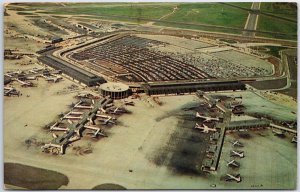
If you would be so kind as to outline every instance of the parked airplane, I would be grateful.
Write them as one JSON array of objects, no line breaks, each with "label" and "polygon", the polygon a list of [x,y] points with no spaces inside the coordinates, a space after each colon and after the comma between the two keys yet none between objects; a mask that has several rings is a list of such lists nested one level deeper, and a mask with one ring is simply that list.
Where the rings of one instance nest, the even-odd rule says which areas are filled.
[{"label": "parked airplane", "polygon": [[233,175],[229,174],[226,174],[225,181],[236,181],[237,183],[241,182],[241,179],[240,174]]},{"label": "parked airplane", "polygon": [[44,69],[32,68],[34,69],[32,69],[28,71],[35,74],[42,70]]},{"label": "parked airplane", "polygon": [[200,126],[197,122],[194,128],[197,129],[203,130],[201,131],[204,133],[208,133],[210,131],[216,132],[217,130],[214,128],[209,128],[207,125],[203,124],[203,126]]},{"label": "parked airplane", "polygon": [[135,105],[133,101],[126,101],[125,99],[124,103],[125,105],[129,105],[134,106]]},{"label": "parked airplane", "polygon": [[244,152],[242,151],[238,151],[232,150],[230,156],[237,156],[241,158],[244,158]]},{"label": "parked airplane", "polygon": [[16,79],[20,84],[21,82],[21,87],[32,87],[33,85],[33,83],[29,82],[22,81],[18,79]]},{"label": "parked airplane", "polygon": [[61,76],[57,75],[57,76],[52,77],[42,76],[47,80],[45,81],[56,83],[63,79]]},{"label": "parked airplane", "polygon": [[36,76],[29,76],[31,77],[26,77],[26,80],[36,80]]},{"label": "parked airplane", "polygon": [[[89,120],[91,124],[95,124],[94,121],[96,118],[100,118],[98,120],[102,122],[102,124],[107,125],[105,124],[112,123],[110,124],[115,124],[115,121],[112,121],[116,119],[115,118],[110,116],[106,115],[95,114],[94,116],[88,119]],[[85,113],[81,112],[77,112],[71,111],[70,112],[64,115],[61,119],[62,120],[66,119],[71,120],[78,120],[82,119],[84,115],[83,114]]]},{"label": "parked airplane", "polygon": [[[105,119],[98,119],[100,122],[101,120],[103,125],[107,125],[108,123],[115,124],[115,121],[111,120],[114,118],[110,117],[109,117]],[[95,115],[98,117],[99,117],[99,115]]]},{"label": "parked airplane", "polygon": [[[103,130],[97,127],[96,127],[89,125],[84,125],[83,127],[86,129],[92,130],[92,132],[88,132],[87,134],[92,134],[92,137],[97,137],[98,135],[106,137],[108,136],[104,134]],[[73,126],[73,122],[72,121],[68,119],[68,123],[71,124],[67,127],[59,127],[59,123],[57,122],[50,127],[50,131],[62,131],[67,132],[71,130],[70,126]],[[77,135],[79,135],[82,133],[76,132]],[[56,137],[53,135],[54,138],[58,138]]]},{"label": "parked airplane", "polygon": [[205,119],[204,122],[217,121],[221,120],[218,118],[204,116],[202,115],[198,112],[196,113],[196,117],[200,118]]},{"label": "parked airplane", "polygon": [[241,165],[239,163],[234,160],[230,160],[232,161],[227,161],[227,166],[230,167],[228,166],[233,167],[238,167]]},{"label": "parked airplane", "polygon": [[119,107],[115,107],[117,108],[112,109],[114,108],[110,108],[109,111],[110,114],[118,114],[127,112]]},{"label": "parked airplane", "polygon": [[236,146],[241,147],[245,146],[242,144],[242,143],[237,140],[235,141],[230,141],[230,144],[231,142],[234,147]]},{"label": "parked airplane", "polygon": [[20,94],[21,93],[14,88],[10,87],[4,87],[4,96],[18,95],[19,97]]},{"label": "parked airplane", "polygon": [[75,104],[73,108],[82,109],[92,109],[93,107],[94,106],[88,105],[80,105],[84,102],[82,101],[80,101],[76,104]]},{"label": "parked airplane", "polygon": [[87,134],[92,134],[92,137],[97,137],[99,135],[104,137],[108,137],[107,136],[102,129],[98,128],[99,127],[94,127],[89,125],[85,125],[84,128],[92,130],[92,132],[88,132]]}]

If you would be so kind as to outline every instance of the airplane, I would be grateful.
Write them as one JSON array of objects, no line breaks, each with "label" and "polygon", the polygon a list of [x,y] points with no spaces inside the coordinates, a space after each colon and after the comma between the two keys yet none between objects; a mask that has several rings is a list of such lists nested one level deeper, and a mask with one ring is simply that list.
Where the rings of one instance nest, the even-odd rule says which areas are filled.
[{"label": "airplane", "polygon": [[[88,134],[92,134],[92,137],[97,137],[99,135],[105,137],[106,137],[108,136],[104,134],[103,130],[97,127],[96,127],[89,125],[84,125],[83,128],[88,129],[93,131],[91,132],[86,133]],[[59,123],[57,122],[53,124],[50,128],[50,131],[62,131],[67,132],[71,130],[70,126],[73,126],[73,122],[72,121],[68,119],[68,123],[71,125],[67,127],[59,127]],[[55,134],[51,135],[55,138],[59,137]],[[76,133],[77,135],[81,135],[80,134],[77,130]]]},{"label": "airplane", "polygon": [[33,85],[33,83],[29,82],[22,81],[18,79],[16,79],[20,84],[21,82],[21,86],[24,87],[32,87]]},{"label": "airplane", "polygon": [[[93,124],[93,122],[90,122],[90,124],[88,125],[84,125],[83,128],[91,130],[91,132],[87,132],[87,134],[92,134],[92,137],[94,137],[94,138],[97,137],[99,134],[100,136],[107,137],[107,135],[106,134],[104,134],[104,131],[101,129],[97,127],[92,126],[90,124]],[[71,120],[68,120],[68,121],[70,125],[73,125],[73,122]],[[79,130],[76,131],[77,135],[80,135]],[[88,119],[89,120],[92,121],[92,119]]]},{"label": "airplane", "polygon": [[92,134],[92,138],[93,136],[94,138],[98,136],[99,135],[104,137],[108,137],[107,136],[102,129],[98,128],[99,127],[94,127],[89,125],[85,125],[84,128],[92,130],[92,132],[88,132],[87,134]]},{"label": "airplane", "polygon": [[74,97],[81,98],[97,98],[98,96],[94,94],[88,93],[81,93],[77,95]]},{"label": "airplane", "polygon": [[[110,117],[107,117],[109,118],[104,117],[107,119],[98,119],[100,122],[101,120],[103,125],[107,125],[108,123],[115,124],[115,123],[112,119],[114,118]],[[103,118],[101,116],[97,115],[95,116]]]},{"label": "airplane", "polygon": [[235,141],[230,141],[230,144],[231,142],[233,146],[243,147],[243,144],[241,143],[237,140]]},{"label": "airplane", "polygon": [[203,124],[203,126],[200,126],[197,122],[194,128],[197,129],[201,129],[203,133],[208,133],[210,131],[214,131],[212,132],[218,131],[214,128],[209,128],[207,125]]},{"label": "airplane", "polygon": [[115,114],[126,113],[126,111],[122,109],[119,108],[121,107],[117,107],[114,109],[110,108],[109,111],[110,114]]},{"label": "airplane", "polygon": [[[91,124],[95,124],[94,121],[95,118],[101,118],[97,120],[104,122],[101,124],[107,125],[105,124],[112,123],[110,124],[114,124],[116,123],[112,120],[116,120],[116,118],[106,115],[95,114],[94,116],[88,119],[91,123]],[[59,119],[63,120],[65,119],[72,120],[79,120],[83,118],[83,114],[85,113],[81,112],[77,112],[71,111],[65,115],[61,118]]]},{"label": "airplane", "polygon": [[111,118],[112,120],[116,120],[116,118],[114,117],[112,117],[108,115],[101,115],[97,113],[96,116],[102,118],[108,118],[106,119]]},{"label": "airplane", "polygon": [[26,80],[36,80],[36,77],[34,76],[30,76],[32,77],[26,77]]},{"label": "airplane", "polygon": [[12,74],[5,74],[3,75],[11,78],[13,77]]},{"label": "airplane", "polygon": [[233,180],[237,182],[238,183],[242,181],[240,175],[241,174],[236,174],[235,176],[230,174],[226,174],[225,181],[233,181]]},{"label": "airplane", "polygon": [[4,96],[17,95],[21,94],[20,93],[20,92],[15,89],[16,88],[8,87],[4,87]]},{"label": "airplane", "polygon": [[50,131],[69,131],[70,129],[69,128],[65,128],[57,126],[60,124],[57,122],[56,122],[50,127]]},{"label": "airplane", "polygon": [[218,118],[209,117],[201,115],[200,114],[198,111],[196,114],[196,118],[197,117],[204,119],[205,119],[204,122],[217,121],[221,120]]},{"label": "airplane", "polygon": [[117,106],[115,109],[110,111],[111,114],[116,114],[119,108]]},{"label": "airplane", "polygon": [[82,109],[92,109],[93,107],[94,106],[88,105],[79,105],[83,103],[84,102],[80,100],[77,104],[75,104],[73,108]]},{"label": "airplane", "polygon": [[4,95],[7,96],[11,94],[11,92],[12,92],[16,89],[8,87],[4,87]]},{"label": "airplane", "polygon": [[272,129],[274,130],[271,131],[275,134],[273,135],[280,136],[284,136],[284,135],[283,131],[279,130]]},{"label": "airplane", "polygon": [[125,105],[129,105],[134,106],[135,105],[133,101],[126,101],[125,99],[124,103]]},{"label": "airplane", "polygon": [[35,74],[36,74],[43,69],[34,68],[28,71]]},{"label": "airplane", "polygon": [[47,80],[45,81],[56,83],[63,79],[61,76],[57,75],[58,76],[52,77],[42,76]]},{"label": "airplane", "polygon": [[13,76],[21,73],[21,72],[19,69],[18,71],[14,71],[8,72],[5,74],[4,75],[9,77],[13,77]]},{"label": "airplane", "polygon": [[246,157],[244,156],[244,152],[242,151],[238,151],[232,150],[230,156],[237,156],[241,158],[242,158]]},{"label": "airplane", "polygon": [[69,114],[72,115],[82,115],[84,113],[82,112],[70,111]]},{"label": "airplane", "polygon": [[227,166],[230,167],[228,166],[234,167],[238,167],[241,165],[239,163],[234,160],[230,160],[232,161],[227,161]]},{"label": "airplane", "polygon": [[61,118],[61,120],[66,119],[75,120],[79,120],[83,118],[83,116],[75,116],[69,115],[72,113],[69,113],[65,115]]}]

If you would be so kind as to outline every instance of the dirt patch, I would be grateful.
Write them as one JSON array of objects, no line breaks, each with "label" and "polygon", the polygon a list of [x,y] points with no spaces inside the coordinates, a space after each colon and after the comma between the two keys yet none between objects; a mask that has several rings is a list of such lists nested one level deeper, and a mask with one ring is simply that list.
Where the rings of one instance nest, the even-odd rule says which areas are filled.
[{"label": "dirt patch", "polygon": [[89,154],[93,152],[93,148],[91,144],[92,143],[88,143],[88,145],[86,146],[74,146],[72,149],[74,153],[74,154],[79,155],[85,155]]},{"label": "dirt patch", "polygon": [[69,181],[68,177],[61,173],[54,171],[39,168],[25,165],[16,163],[4,163],[4,184],[6,184],[24,188],[31,190],[51,190],[58,189],[63,185],[68,185]]},{"label": "dirt patch", "polygon": [[126,188],[120,185],[111,183],[107,183],[99,185],[98,185],[91,189],[94,190],[126,190]]},{"label": "dirt patch", "polygon": [[238,135],[240,138],[247,139],[251,139],[252,137],[250,133],[240,132],[242,133],[238,133]]},{"label": "dirt patch", "polygon": [[30,138],[25,140],[25,144],[27,148],[27,149],[31,147],[40,147],[44,145],[46,143],[43,141],[41,141],[34,137],[30,137]]}]

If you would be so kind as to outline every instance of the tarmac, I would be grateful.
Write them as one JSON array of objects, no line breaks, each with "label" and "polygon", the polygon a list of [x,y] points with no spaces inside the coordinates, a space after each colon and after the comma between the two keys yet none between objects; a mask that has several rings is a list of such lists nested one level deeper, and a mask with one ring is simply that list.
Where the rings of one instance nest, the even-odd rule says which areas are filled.
[{"label": "tarmac", "polygon": [[[89,189],[104,183],[113,183],[129,189],[208,189],[215,188],[219,189],[240,188],[249,189],[258,188],[256,184],[262,184],[265,189],[273,186],[281,188],[291,188],[295,187],[296,169],[296,147],[291,144],[288,139],[280,139],[268,133],[264,137],[254,133],[250,140],[241,139],[245,144],[244,150],[246,155],[242,162],[240,172],[244,178],[241,183],[226,183],[221,177],[227,173],[227,169],[222,165],[229,155],[227,151],[231,146],[227,144],[226,140],[232,137],[226,135],[224,147],[222,152],[220,168],[217,172],[209,175],[199,176],[195,175],[174,173],[168,166],[157,166],[151,159],[157,151],[167,146],[171,136],[177,128],[180,121],[178,114],[185,106],[193,106],[198,103],[198,99],[195,95],[173,96],[160,97],[161,106],[150,103],[151,99],[145,96],[141,100],[135,99],[135,106],[126,106],[131,113],[120,116],[116,126],[109,128],[109,137],[96,141],[85,138],[75,143],[72,147],[92,144],[93,152],[87,155],[78,155],[70,149],[62,156],[54,156],[42,153],[39,147],[32,146],[28,148],[24,145],[24,141],[29,138],[34,138],[45,142],[51,140],[51,134],[43,131],[42,127],[47,123],[52,121],[62,112],[67,111],[67,105],[75,101],[73,97],[76,93],[61,95],[56,95],[57,91],[73,84],[68,79],[56,84],[43,85],[44,81],[40,81],[37,88],[22,88],[23,96],[16,98],[5,98],[4,122],[4,162],[11,162],[34,166],[59,172],[67,176],[70,184],[59,189]],[[289,176],[282,179],[282,173]],[[270,165],[277,166],[277,171]],[[31,97],[24,97],[27,93]]]}]

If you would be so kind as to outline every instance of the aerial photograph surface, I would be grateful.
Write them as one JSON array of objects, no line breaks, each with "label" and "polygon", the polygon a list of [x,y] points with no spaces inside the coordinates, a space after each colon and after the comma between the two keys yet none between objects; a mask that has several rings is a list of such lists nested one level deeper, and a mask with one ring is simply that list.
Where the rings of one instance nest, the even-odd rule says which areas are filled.
[{"label": "aerial photograph surface", "polygon": [[297,185],[297,2],[138,2],[91,2],[15,3],[3,3],[3,38],[4,42],[3,81],[3,141],[4,189],[39,190],[82,190],[187,189],[252,189],[256,190],[273,189],[296,189]]}]

